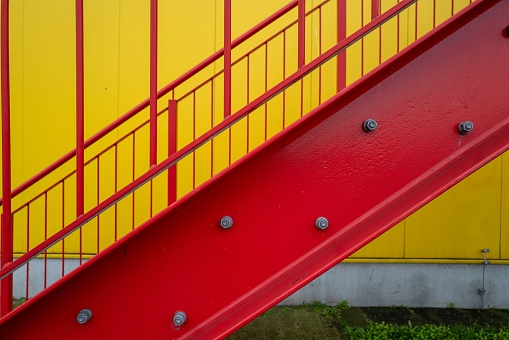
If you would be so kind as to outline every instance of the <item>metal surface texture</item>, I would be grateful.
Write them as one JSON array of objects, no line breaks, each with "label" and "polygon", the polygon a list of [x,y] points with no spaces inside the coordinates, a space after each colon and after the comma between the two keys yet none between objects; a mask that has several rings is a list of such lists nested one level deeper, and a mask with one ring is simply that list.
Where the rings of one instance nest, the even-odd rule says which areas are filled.
[{"label": "metal surface texture", "polygon": [[[0,339],[40,338],[47,333],[52,339],[129,338],[219,338],[227,335],[322,273],[509,147],[509,113],[505,83],[509,75],[503,66],[509,55],[509,44],[503,33],[509,17],[509,1],[479,1],[475,11],[467,11],[318,108],[204,186],[163,212],[73,273],[3,319],[0,325]],[[94,317],[85,324],[76,323],[76,313],[85,305],[94,311]],[[227,214],[235,221],[235,227],[226,231],[217,227],[217,221]],[[376,131],[366,134],[361,126],[368,115],[379,123]],[[467,135],[458,134],[458,124],[468,120],[476,127]],[[329,227],[322,231],[313,226],[317,216],[327,216]],[[174,315],[185,310],[186,320],[179,328],[174,323]],[[157,298],[147,297],[149,291],[157,293]]]}]

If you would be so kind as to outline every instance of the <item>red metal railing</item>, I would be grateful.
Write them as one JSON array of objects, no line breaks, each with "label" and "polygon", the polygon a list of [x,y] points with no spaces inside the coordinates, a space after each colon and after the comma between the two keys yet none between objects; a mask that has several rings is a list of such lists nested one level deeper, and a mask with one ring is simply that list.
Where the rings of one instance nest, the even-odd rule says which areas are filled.
[{"label": "red metal railing", "polygon": [[[2,266],[0,273],[2,289],[13,290],[7,283],[14,271],[25,265],[26,299],[30,298],[34,292],[29,292],[30,262],[38,255],[43,253],[44,263],[43,288],[47,286],[47,258],[60,253],[62,278],[67,272],[65,260],[67,254],[65,241],[74,231],[79,229],[79,251],[77,255],[81,265],[84,255],[93,255],[101,250],[101,217],[113,208],[114,241],[125,232],[118,229],[121,224],[119,212],[126,206],[131,215],[129,221],[131,230],[136,227],[135,205],[147,204],[149,211],[140,223],[176,200],[175,164],[182,160],[192,158],[193,172],[191,189],[196,187],[196,153],[208,147],[210,154],[210,177],[217,173],[214,164],[215,139],[221,138],[223,132],[228,133],[228,164],[232,163],[232,126],[245,118],[246,144],[245,153],[260,143],[249,144],[249,137],[253,130],[250,124],[250,115],[262,107],[264,122],[263,142],[276,132],[268,131],[268,122],[271,111],[268,105],[280,97],[283,114],[279,131],[292,122],[286,116],[288,99],[299,98],[298,116],[302,116],[312,108],[317,106],[346,85],[344,65],[339,65],[345,61],[346,49],[358,41],[363,45],[363,37],[378,29],[379,40],[382,40],[382,24],[394,17],[399,23],[399,13],[413,4],[416,0],[401,1],[387,12],[382,14],[377,0],[372,2],[372,20],[347,38],[345,28],[337,24],[339,43],[322,54],[322,9],[332,1],[326,0],[306,13],[304,9],[305,2],[301,0],[291,2],[258,25],[231,42],[231,0],[225,0],[225,47],[167,86],[157,92],[157,1],[151,0],[151,48],[150,97],[85,142],[79,132],[83,128],[81,95],[83,78],[82,42],[82,9],[76,0],[77,30],[77,76],[77,112],[77,148],[19,187],[10,192],[10,183],[4,182],[3,214],[10,217],[10,199],[37,183],[57,169],[65,165],[76,156],[76,170],[71,172],[13,211],[11,215],[23,222],[26,235],[26,250],[15,263],[2,253]],[[292,14],[297,6],[297,19],[253,47],[232,62],[230,52],[282,17]],[[131,118],[143,112],[149,106],[149,118],[86,161],[82,158],[85,150],[104,138],[121,126],[132,126]],[[306,64],[305,29],[306,18],[318,15],[318,57]],[[191,108],[185,113],[190,115],[192,122],[192,141],[177,152],[176,132],[179,128],[177,109],[182,116],[186,104]],[[157,123],[165,113],[168,118],[168,158],[157,164]],[[322,69],[327,62],[338,55],[336,84],[338,88],[326,95],[322,90]],[[231,116],[232,108],[232,73],[239,74],[243,73],[247,84],[244,102],[235,104],[241,109]],[[282,47],[282,73],[280,79],[269,82],[269,46],[273,47],[278,41]],[[159,209],[154,209],[154,182],[159,179],[158,175],[168,170],[166,201]],[[252,79],[254,56],[258,53],[263,53],[264,66],[263,87],[259,96],[252,88],[256,81]],[[137,140],[143,139],[146,129],[149,129],[150,160],[147,164],[137,159]],[[44,237],[36,246],[31,247],[30,232],[36,220],[30,218],[35,210],[43,211],[36,222],[43,225]],[[95,188],[89,190],[96,196],[92,207],[87,210],[85,204],[84,178],[87,171],[93,174]],[[113,171],[113,187],[105,194],[101,184],[101,165],[108,161]],[[297,26],[297,59],[296,66],[287,65],[287,53],[291,32]],[[74,183],[76,187],[76,218],[66,217],[66,193]],[[304,86],[313,76],[317,78],[318,101],[305,108],[304,99],[312,86]],[[215,89],[222,86],[225,120],[215,124],[214,113],[218,100]],[[201,135],[196,123],[204,118],[198,114],[197,102],[208,102],[205,114],[211,123]],[[95,222],[96,235],[94,245],[83,248],[83,229],[88,227]],[[59,231],[51,230],[48,212],[56,209],[60,214]],[[118,170],[126,159],[130,165],[130,176],[123,187]],[[223,57],[224,69],[208,76],[209,66]],[[135,201],[135,195],[138,190],[148,190],[150,202]],[[168,99],[168,106],[157,112],[157,99]],[[7,232],[2,234],[2,242],[13,239]],[[199,84],[189,89],[185,88],[190,80]],[[10,309],[12,302],[6,301],[3,314]],[[338,20],[345,17],[345,11],[338,10]],[[62,199],[56,200],[48,199],[57,192]],[[3,161],[4,172],[10,174],[7,162]],[[362,53],[361,76],[364,72],[364,53]],[[346,4],[345,0],[337,0],[338,8]],[[3,143],[4,152],[9,145],[8,141]],[[291,94],[296,87],[298,95]],[[379,51],[379,64],[383,58]],[[51,206],[55,200],[58,208]],[[397,52],[401,48],[398,41]],[[128,156],[124,156],[126,147]],[[3,250],[9,250],[8,244]],[[125,204],[128,197],[131,201]]]}]

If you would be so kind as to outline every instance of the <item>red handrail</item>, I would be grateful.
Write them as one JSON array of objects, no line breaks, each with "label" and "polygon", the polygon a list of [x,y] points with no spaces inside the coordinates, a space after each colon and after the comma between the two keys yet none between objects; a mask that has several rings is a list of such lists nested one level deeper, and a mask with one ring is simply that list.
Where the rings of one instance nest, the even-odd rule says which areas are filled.
[{"label": "red handrail", "polygon": [[[220,58],[224,53],[224,49],[222,48],[185,73],[181,76],[157,92],[157,98],[160,98],[195,75]],[[231,42],[231,48],[235,48],[258,32],[266,27],[284,15],[297,6],[299,0],[294,0],[289,3],[255,26]],[[150,105],[150,97],[130,110],[85,141],[84,146],[86,148],[92,145],[106,135],[138,113]],[[28,188],[71,159],[76,155],[76,148],[66,154],[43,170],[14,189],[11,193],[11,197],[15,197]],[[3,205],[3,196],[0,200],[0,205]]]},{"label": "red handrail", "polygon": [[236,113],[230,116],[174,154],[152,168],[144,174],[78,218],[67,226],[45,240],[23,255],[17,260],[0,269],[0,281],[26,263],[70,234],[146,183],[169,168],[204,144],[230,127],[244,117],[301,79],[344,50],[417,1],[418,0],[403,0],[388,11],[378,17],[306,65],[254,100]]}]

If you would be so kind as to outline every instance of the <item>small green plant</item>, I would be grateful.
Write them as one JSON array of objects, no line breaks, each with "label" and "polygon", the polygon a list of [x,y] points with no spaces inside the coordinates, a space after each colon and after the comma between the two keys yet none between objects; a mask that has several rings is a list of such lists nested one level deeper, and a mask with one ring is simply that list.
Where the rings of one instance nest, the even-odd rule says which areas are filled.
[{"label": "small green plant", "polygon": [[21,298],[17,299],[13,299],[13,308],[17,308],[18,307],[25,302],[26,302],[26,298]]},{"label": "small green plant", "polygon": [[337,308],[344,310],[348,310],[352,307],[350,307],[348,301],[346,300],[344,300],[340,302],[337,306]]},{"label": "small green plant", "polygon": [[452,309],[456,309],[456,307],[455,303],[451,302],[449,302],[446,307]]}]

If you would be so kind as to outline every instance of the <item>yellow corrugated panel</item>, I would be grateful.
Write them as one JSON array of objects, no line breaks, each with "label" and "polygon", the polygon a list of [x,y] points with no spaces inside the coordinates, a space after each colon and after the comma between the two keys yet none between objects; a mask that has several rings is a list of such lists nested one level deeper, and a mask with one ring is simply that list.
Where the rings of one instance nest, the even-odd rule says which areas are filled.
[{"label": "yellow corrugated panel", "polygon": [[383,259],[396,258],[396,259],[404,257],[405,233],[405,221],[402,221],[391,229],[350,256],[351,259],[364,258],[376,258]]},{"label": "yellow corrugated panel", "polygon": [[406,220],[405,237],[405,258],[445,258],[478,259],[482,258],[481,249],[490,248],[489,258],[499,258],[500,250],[500,235],[501,159],[500,157],[486,165],[415,213]]}]

